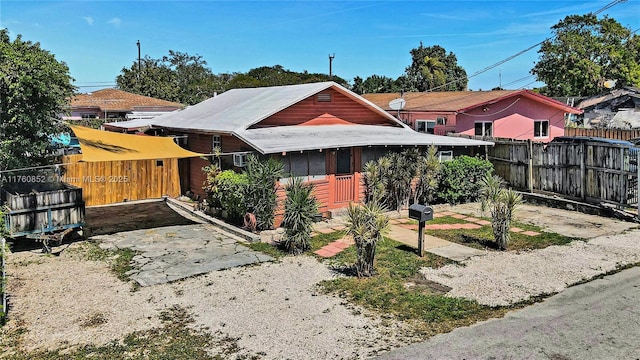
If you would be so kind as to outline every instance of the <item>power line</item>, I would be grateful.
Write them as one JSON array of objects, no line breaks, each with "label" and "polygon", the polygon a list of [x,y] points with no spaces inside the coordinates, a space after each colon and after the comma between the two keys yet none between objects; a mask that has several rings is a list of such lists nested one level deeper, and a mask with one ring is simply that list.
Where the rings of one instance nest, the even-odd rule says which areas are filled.
[{"label": "power line", "polygon": [[[426,91],[433,91],[447,86],[460,81],[474,77],[497,67],[527,52],[541,45],[545,42],[554,39],[557,35],[553,35],[536,44],[529,47],[494,64],[486,67],[468,76],[461,77],[448,82],[444,84],[428,90]],[[620,3],[625,2],[629,0],[615,0],[593,13],[596,15]],[[535,81],[530,84],[537,82]]]}]

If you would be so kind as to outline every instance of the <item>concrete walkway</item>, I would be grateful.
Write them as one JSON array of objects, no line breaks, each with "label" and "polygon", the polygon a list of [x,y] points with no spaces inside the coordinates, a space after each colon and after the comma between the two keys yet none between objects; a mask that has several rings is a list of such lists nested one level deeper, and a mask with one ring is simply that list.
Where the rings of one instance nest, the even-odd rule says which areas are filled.
[{"label": "concrete walkway", "polygon": [[[423,245],[424,251],[456,261],[460,262],[468,259],[474,256],[486,255],[485,251],[472,248],[444,240],[427,234],[423,234]],[[398,224],[391,224],[389,233],[386,235],[392,239],[414,248],[418,249],[418,233],[410,229],[403,227]]]}]

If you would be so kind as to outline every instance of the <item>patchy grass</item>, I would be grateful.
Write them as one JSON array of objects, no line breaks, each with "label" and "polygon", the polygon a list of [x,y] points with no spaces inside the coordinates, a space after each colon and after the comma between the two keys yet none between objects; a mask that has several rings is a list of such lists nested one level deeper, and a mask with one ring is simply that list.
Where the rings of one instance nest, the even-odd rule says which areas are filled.
[{"label": "patchy grass", "polygon": [[91,261],[103,261],[109,264],[112,272],[117,276],[119,280],[126,282],[130,280],[128,275],[126,273],[133,269],[131,263],[133,257],[140,253],[128,248],[113,250],[106,250],[99,247],[97,243],[93,242],[85,242],[78,248],[74,249],[81,257]]},{"label": "patchy grass", "polygon": [[418,274],[418,270],[423,267],[437,268],[452,262],[431,253],[422,258],[416,255],[415,250],[391,239],[386,238],[378,244],[375,266],[378,275],[373,277],[360,279],[354,276],[353,264],[357,261],[355,247],[350,247],[330,260],[335,269],[349,276],[340,277],[320,283],[320,287],[327,293],[337,294],[356,304],[375,312],[414,323],[419,334],[431,335],[449,331],[457,327],[472,324],[486,319],[503,316],[509,309],[488,307],[469,300],[443,296],[447,289],[441,285],[423,280]]},{"label": "patchy grass", "polygon": [[[68,359],[72,360],[79,359],[209,359],[225,359],[229,358],[258,359],[258,355],[248,354],[237,354],[244,351],[237,344],[238,339],[230,338],[221,334],[218,339],[201,329],[195,329],[191,326],[193,319],[183,307],[174,306],[168,310],[161,313],[162,326],[155,329],[131,333],[122,340],[113,342],[100,346],[91,345],[69,346],[51,351],[44,351],[27,353],[20,351],[15,351],[3,358],[14,360],[30,359],[39,360]],[[211,353],[212,348],[218,350]]]},{"label": "patchy grass", "polygon": [[[581,238],[569,237],[555,233],[546,232],[542,231],[540,227],[516,222],[512,222],[511,226],[519,228],[525,231],[532,231],[539,232],[541,235],[532,236],[525,235],[521,233],[511,232],[511,240],[508,245],[508,250],[513,251],[539,249],[554,245],[565,245],[576,240],[586,240]],[[494,240],[491,225],[486,225],[478,229],[433,230],[426,229],[425,233],[442,239],[478,249],[496,249],[497,247]],[[460,223],[460,220],[448,216],[435,219],[427,223],[429,224],[453,224]],[[491,219],[484,219],[489,221]]]},{"label": "patchy grass", "polygon": [[[311,248],[304,253],[308,255],[313,255],[313,252],[332,242],[342,238],[345,234],[345,231],[336,231],[331,233],[317,235],[311,238],[310,243]],[[256,243],[244,244],[254,250],[262,252],[277,259],[290,255],[282,248],[271,244],[258,242]]]}]

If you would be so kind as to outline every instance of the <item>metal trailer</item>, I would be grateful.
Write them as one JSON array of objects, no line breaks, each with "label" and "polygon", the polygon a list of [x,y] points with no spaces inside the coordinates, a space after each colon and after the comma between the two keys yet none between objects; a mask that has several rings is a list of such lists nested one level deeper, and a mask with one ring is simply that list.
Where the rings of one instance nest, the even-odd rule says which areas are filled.
[{"label": "metal trailer", "polygon": [[27,192],[23,189],[6,187],[1,192],[5,214],[5,226],[11,238],[27,237],[43,243],[45,252],[50,252],[52,243],[61,243],[68,234],[84,226],[85,212],[85,204],[82,197],[82,189],[68,184],[61,183],[55,189],[48,189],[41,186],[34,188]]}]

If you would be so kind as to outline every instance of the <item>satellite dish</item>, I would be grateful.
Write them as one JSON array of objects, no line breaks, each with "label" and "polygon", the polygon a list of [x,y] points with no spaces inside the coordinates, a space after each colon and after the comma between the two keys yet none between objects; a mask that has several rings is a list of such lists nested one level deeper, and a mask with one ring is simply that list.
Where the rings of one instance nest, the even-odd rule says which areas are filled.
[{"label": "satellite dish", "polygon": [[609,89],[614,88],[617,82],[616,80],[606,80],[604,83],[604,87]]},{"label": "satellite dish", "polygon": [[402,98],[396,98],[398,99],[391,100],[388,105],[389,105],[389,108],[393,110],[399,110],[403,109],[406,103],[406,101]]}]

